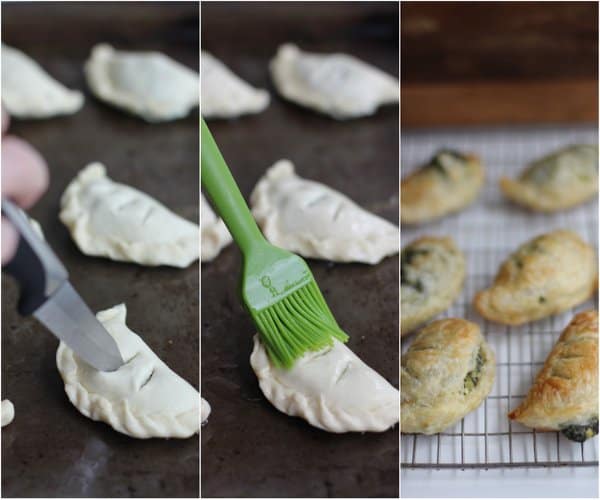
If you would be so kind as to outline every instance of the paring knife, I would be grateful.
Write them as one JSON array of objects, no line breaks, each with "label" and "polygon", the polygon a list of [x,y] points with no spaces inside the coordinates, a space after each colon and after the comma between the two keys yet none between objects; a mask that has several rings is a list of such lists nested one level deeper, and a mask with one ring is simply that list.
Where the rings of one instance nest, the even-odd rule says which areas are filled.
[{"label": "paring knife", "polygon": [[2,213],[16,228],[20,236],[18,247],[14,258],[3,268],[19,282],[21,290],[18,308],[20,314],[25,316],[33,315],[57,337],[64,342],[84,361],[101,371],[114,371],[124,364],[116,342],[94,315],[68,281],[68,272],[46,242],[37,235],[24,212],[10,201],[2,199]]}]

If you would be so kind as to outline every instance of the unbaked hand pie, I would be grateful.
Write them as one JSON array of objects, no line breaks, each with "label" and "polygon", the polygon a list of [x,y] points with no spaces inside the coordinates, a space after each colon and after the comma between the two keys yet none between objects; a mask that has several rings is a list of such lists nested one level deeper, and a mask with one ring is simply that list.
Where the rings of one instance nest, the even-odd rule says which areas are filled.
[{"label": "unbaked hand pie", "polygon": [[595,290],[597,281],[597,258],[594,250],[575,233],[565,230],[557,230],[537,237],[520,246],[501,266],[491,287],[476,294],[474,304],[479,313],[488,320],[509,325],[519,325],[565,311],[587,300]]},{"label": "unbaked hand pie", "polygon": [[201,398],[201,421],[202,423],[206,422],[211,412],[211,407],[209,403],[203,398]]},{"label": "unbaked hand pie", "polygon": [[401,432],[408,433],[434,434],[440,432],[459,421],[482,403],[491,391],[495,375],[495,356],[481,334],[479,326],[463,319],[442,319],[431,323],[418,332],[413,342],[401,357]]},{"label": "unbaked hand pie", "polygon": [[207,262],[213,260],[225,246],[232,242],[232,238],[224,222],[215,213],[210,206],[201,192],[201,262]]},{"label": "unbaked hand pie", "polygon": [[588,200],[595,196],[598,191],[598,159],[599,153],[597,145],[571,145],[535,161],[528,166],[517,179],[513,180],[505,177],[500,180],[500,186],[504,194],[514,202],[535,211],[550,212],[571,208]]},{"label": "unbaked hand pie", "polygon": [[401,182],[401,206],[400,217],[402,223],[411,224],[423,223],[463,209],[474,201],[480,192],[484,179],[484,168],[478,157],[470,154],[465,154],[450,150],[440,150],[430,159],[428,163],[405,177]]},{"label": "unbaked hand pie", "polygon": [[455,245],[451,238],[422,237],[403,248],[401,254],[401,334],[404,335],[412,331],[421,324],[447,309],[460,293],[465,278],[465,262],[464,255]]},{"label": "unbaked hand pie", "polygon": [[598,313],[592,310],[577,314],[563,332],[547,358],[542,369],[538,374],[524,401],[514,410],[509,413],[509,418],[534,429],[559,431],[572,441],[582,442],[596,435],[598,431]]},{"label": "unbaked hand pie", "polygon": [[1,401],[1,428],[9,424],[13,421],[15,414],[14,405],[10,400],[6,399]]}]

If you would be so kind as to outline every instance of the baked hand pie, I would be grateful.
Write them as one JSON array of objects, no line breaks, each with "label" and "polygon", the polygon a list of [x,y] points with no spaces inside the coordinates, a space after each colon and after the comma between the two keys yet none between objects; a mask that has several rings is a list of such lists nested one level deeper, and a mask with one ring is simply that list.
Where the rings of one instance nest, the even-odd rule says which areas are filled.
[{"label": "baked hand pie", "polygon": [[495,356],[481,334],[479,326],[463,319],[442,319],[431,323],[418,332],[413,342],[401,357],[401,432],[408,433],[434,434],[440,432],[459,421],[482,403],[491,391],[495,376]]},{"label": "baked hand pie", "polygon": [[428,163],[407,176],[401,182],[401,210],[400,215],[402,223],[411,224],[423,223],[463,209],[474,201],[479,193],[484,181],[484,168],[479,158],[471,154],[465,154],[450,150],[440,150],[430,159]]},{"label": "baked hand pie", "polygon": [[593,249],[576,234],[567,230],[557,230],[537,237],[520,246],[501,266],[491,287],[477,293],[474,299],[474,306],[482,316],[491,321],[511,325],[518,325],[536,320],[565,311],[587,300],[595,290],[597,281],[597,258]]},{"label": "baked hand pie", "polygon": [[465,278],[465,260],[463,254],[455,245],[451,238],[423,237],[406,246],[401,252],[401,336],[409,333],[421,324],[447,309],[460,293]]},{"label": "baked hand pie", "polygon": [[509,413],[509,418],[534,429],[559,431],[572,441],[582,442],[596,435],[598,431],[598,318],[597,311],[590,310],[576,315],[563,332],[547,358],[543,367],[536,377],[534,382],[525,399],[516,409]]},{"label": "baked hand pie", "polygon": [[570,208],[586,201],[595,196],[598,191],[598,159],[599,151],[597,145],[573,145],[564,148],[535,161],[526,167],[519,177],[515,180],[505,177],[500,179],[500,186],[505,196],[516,203],[534,211],[551,212]]}]

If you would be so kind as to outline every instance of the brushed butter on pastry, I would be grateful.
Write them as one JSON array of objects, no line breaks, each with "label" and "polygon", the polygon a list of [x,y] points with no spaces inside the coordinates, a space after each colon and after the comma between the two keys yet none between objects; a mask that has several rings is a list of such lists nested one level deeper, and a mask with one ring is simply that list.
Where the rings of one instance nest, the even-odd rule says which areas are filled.
[{"label": "brushed butter on pastry", "polygon": [[142,339],[126,326],[126,308],[124,304],[97,313],[97,318],[115,340],[125,362],[124,366],[113,372],[101,372],[84,362],[65,344],[61,341],[56,354],[57,367],[64,382],[65,391],[72,404],[86,417],[109,424],[117,431],[136,438],[186,438],[198,433],[200,425],[200,396],[197,390],[174,372],[144,343]]},{"label": "brushed butter on pastry", "polygon": [[345,345],[334,339],[332,346],[316,352],[309,352],[296,361],[293,367],[288,370],[275,367],[271,362],[257,334],[254,338],[254,347],[250,360],[251,365],[258,378],[260,387],[264,395],[278,410],[291,416],[301,417],[314,426],[333,433],[358,432],[380,432],[388,429],[399,421],[399,392],[381,376],[362,361]]},{"label": "brushed butter on pastry", "polygon": [[559,431],[569,439],[578,442],[582,442],[598,434],[598,312],[592,310],[577,314],[562,333],[546,360],[542,369],[538,374],[526,397],[516,409],[509,413],[510,418],[526,426],[540,430],[550,430]]},{"label": "brushed butter on pastry", "polygon": [[482,187],[484,179],[484,168],[479,158],[471,154],[465,154],[450,150],[440,150],[424,165],[401,180],[401,206],[400,217],[402,223],[411,224],[423,223],[463,209],[474,201],[478,195]]},{"label": "brushed butter on pastry", "polygon": [[587,300],[595,290],[597,277],[597,258],[593,249],[576,234],[567,230],[557,230],[537,237],[520,246],[501,266],[491,287],[476,294],[474,304],[479,313],[488,320],[503,324],[518,325],[565,311]]},{"label": "brushed butter on pastry", "polygon": [[129,186],[112,181],[106,174],[106,168],[101,163],[92,163],[83,169],[67,187],[61,198],[60,220],[69,228],[72,238],[83,253],[87,255],[107,257],[114,260],[133,262],[149,266],[168,265],[181,268],[186,267],[199,258],[200,235],[198,225],[186,220],[172,212],[153,198]]},{"label": "brushed butter on pastry", "polygon": [[225,246],[232,242],[232,238],[225,224],[215,213],[210,206],[201,192],[201,262],[207,262],[213,260]]},{"label": "brushed butter on pastry", "polygon": [[334,54],[318,54],[301,51],[298,47],[292,44],[285,44],[280,46],[275,57],[270,61],[270,71],[278,92],[287,99],[338,119],[348,119],[374,114],[380,105],[399,102],[399,81],[390,75],[350,55],[338,53]]},{"label": "brushed butter on pastry", "polygon": [[340,262],[359,262],[376,264],[385,257],[399,252],[399,232],[397,226],[361,208],[346,196],[320,183],[304,179],[295,174],[293,163],[287,160],[280,160],[272,166],[257,184],[251,196],[252,212],[265,236],[271,243],[306,257],[325,259]]},{"label": "brushed butter on pastry", "polygon": [[573,145],[561,149],[531,163],[516,180],[504,177],[500,181],[500,186],[505,196],[518,204],[535,211],[550,212],[567,209],[580,204],[594,197],[598,192],[598,159],[599,153],[597,145]]},{"label": "brushed butter on pastry", "polygon": [[417,327],[448,308],[462,290],[465,274],[465,262],[464,255],[456,246],[451,238],[429,237],[422,237],[403,248],[401,254],[401,334],[404,335],[411,332]]},{"label": "brushed butter on pastry", "polygon": [[417,333],[415,339],[401,358],[401,432],[409,433],[436,434],[459,421],[469,413],[479,407],[491,391],[495,375],[495,355],[481,334],[479,326],[463,319],[445,319],[432,322]]}]

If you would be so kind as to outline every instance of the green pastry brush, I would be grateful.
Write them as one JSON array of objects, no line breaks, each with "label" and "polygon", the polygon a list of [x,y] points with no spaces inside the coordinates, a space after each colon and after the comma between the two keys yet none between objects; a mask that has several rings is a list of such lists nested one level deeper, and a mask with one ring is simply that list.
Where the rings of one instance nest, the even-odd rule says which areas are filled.
[{"label": "green pastry brush", "polygon": [[258,329],[261,340],[272,362],[278,367],[291,368],[296,360],[306,352],[319,350],[333,343],[333,337],[344,343],[349,338],[339,327],[328,307],[305,261],[298,256],[268,243],[260,231],[206,124],[202,118],[201,123],[201,181],[203,187],[230,231],[234,240],[240,248],[243,258],[241,289],[242,299]]}]

